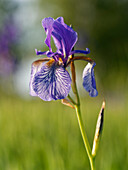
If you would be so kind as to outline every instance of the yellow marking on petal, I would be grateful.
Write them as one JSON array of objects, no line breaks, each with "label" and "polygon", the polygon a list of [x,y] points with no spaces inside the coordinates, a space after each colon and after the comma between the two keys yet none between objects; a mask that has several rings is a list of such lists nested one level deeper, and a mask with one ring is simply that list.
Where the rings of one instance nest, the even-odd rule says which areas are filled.
[{"label": "yellow marking on petal", "polygon": [[64,62],[61,60],[63,59],[59,57],[59,61],[62,62]]},{"label": "yellow marking on petal", "polygon": [[58,64],[61,65],[63,64],[63,62],[62,58],[59,58]]},{"label": "yellow marking on petal", "polygon": [[49,67],[51,67],[55,61],[54,59],[50,59],[50,61],[45,64]]},{"label": "yellow marking on petal", "polygon": [[43,58],[45,59],[40,59],[33,62],[32,65],[36,67],[37,67],[41,64],[46,61],[49,61],[49,58]]},{"label": "yellow marking on petal", "polygon": [[72,55],[71,55],[67,58],[71,59],[72,57]]}]

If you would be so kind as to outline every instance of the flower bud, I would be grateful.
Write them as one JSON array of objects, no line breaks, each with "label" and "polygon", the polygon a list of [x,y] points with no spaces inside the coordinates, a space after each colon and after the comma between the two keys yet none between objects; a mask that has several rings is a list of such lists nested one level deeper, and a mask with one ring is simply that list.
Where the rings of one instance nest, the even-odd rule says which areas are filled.
[{"label": "flower bud", "polygon": [[105,101],[103,101],[102,105],[98,118],[96,126],[95,134],[93,143],[92,152],[92,156],[95,157],[96,155],[99,143],[99,141],[100,139],[103,126],[104,111],[105,105]]}]

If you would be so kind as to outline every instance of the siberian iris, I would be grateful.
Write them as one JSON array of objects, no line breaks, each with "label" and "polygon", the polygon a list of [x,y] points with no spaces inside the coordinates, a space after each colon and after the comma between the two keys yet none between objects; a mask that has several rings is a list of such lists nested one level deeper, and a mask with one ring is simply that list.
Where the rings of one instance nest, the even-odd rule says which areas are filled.
[{"label": "siberian iris", "polygon": [[[43,58],[32,63],[31,73],[30,86],[30,94],[33,96],[37,96],[41,98],[43,100],[48,101],[62,99],[66,98],[70,92],[71,86],[72,81],[70,75],[66,69],[66,67],[70,65],[71,58],[71,54],[72,55],[76,53],[88,54],[90,52],[88,48],[85,49],[87,50],[73,50],[73,48],[77,41],[78,37],[77,38],[77,33],[69,26],[64,23],[63,17],[60,17],[55,20],[54,19],[49,17],[42,20],[42,25],[45,30],[47,36],[46,37],[45,42],[49,49],[50,50],[42,52],[37,50],[36,49],[36,54],[39,55],[47,55],[47,58]],[[88,60],[90,61],[85,68],[83,74],[83,86],[87,92],[89,92],[90,97],[94,97],[98,95],[98,93],[96,89],[96,84],[94,74],[94,68],[95,64],[92,60]],[[53,52],[51,46],[51,37],[53,38],[55,45],[57,49],[56,52]],[[81,59],[79,57],[74,57],[73,60]]]}]

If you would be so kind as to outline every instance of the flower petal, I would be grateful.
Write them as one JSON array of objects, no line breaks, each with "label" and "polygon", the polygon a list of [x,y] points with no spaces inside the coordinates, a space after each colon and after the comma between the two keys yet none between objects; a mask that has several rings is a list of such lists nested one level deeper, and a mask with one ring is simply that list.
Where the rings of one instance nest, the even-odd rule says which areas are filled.
[{"label": "flower petal", "polygon": [[46,101],[61,99],[62,99],[66,98],[70,90],[71,86],[71,79],[69,74],[65,69],[64,67],[60,65],[60,66],[52,59],[44,65],[42,66],[41,70],[37,73],[36,74],[34,78],[32,83],[33,89],[38,96],[42,99]]},{"label": "flower petal", "polygon": [[[53,28],[52,36],[55,44],[58,50],[58,53],[60,51],[63,55],[65,51],[64,44],[62,38],[58,33],[59,32],[56,32]],[[67,28],[67,26],[64,22],[64,21],[63,17],[59,17],[55,20],[58,22],[63,25]]]},{"label": "flower petal", "polygon": [[33,61],[31,68],[31,76],[29,85],[30,93],[31,96],[37,96],[37,95],[33,89],[32,85],[35,74],[40,71],[42,67],[45,63],[46,62],[42,60],[38,60],[34,62]]},{"label": "flower petal", "polygon": [[53,53],[55,52],[46,51],[42,52],[43,51],[37,51],[39,50],[35,49],[36,55],[47,55],[48,57],[52,57],[57,54],[59,54],[57,52]]},{"label": "flower petal", "polygon": [[51,35],[53,28],[54,19],[50,17],[48,18],[44,18],[42,21],[42,25],[44,28],[47,36],[45,40],[46,45],[49,47],[49,51],[51,51]]},{"label": "flower petal", "polygon": [[[64,21],[63,17],[59,17],[55,20],[57,21],[64,25]],[[66,24],[65,23],[65,25],[66,25]]]},{"label": "flower petal", "polygon": [[57,33],[53,31],[52,34],[53,39],[56,47],[59,53],[59,50],[63,55],[63,44],[62,39]]},{"label": "flower petal", "polygon": [[64,47],[63,48],[65,54],[66,52],[66,57],[68,57],[70,52],[75,44],[77,40],[77,33],[70,27],[63,22],[63,18],[62,17],[58,18],[58,19],[54,21],[53,26],[53,32],[57,32],[55,33],[58,34],[62,39]]},{"label": "flower petal", "polygon": [[86,52],[85,50],[75,50],[70,52],[70,55],[77,53],[89,54],[90,52],[89,48],[86,48]]},{"label": "flower petal", "polygon": [[94,65],[95,67],[96,63],[88,63],[86,67],[84,68],[83,75],[83,86],[88,93],[89,91],[89,95],[92,97],[96,97],[98,94],[98,92],[96,88],[96,84],[94,74]]},{"label": "flower petal", "polygon": [[[59,52],[60,50],[62,53],[62,39],[58,34],[54,32],[53,27],[54,19],[50,17],[48,18],[46,18],[42,20],[42,25],[44,28],[47,36],[45,42],[48,47],[49,47],[50,53],[52,51],[51,46],[51,35],[52,35],[54,42]],[[57,21],[60,22],[61,22],[61,18],[60,20]]]},{"label": "flower petal", "polygon": [[48,51],[44,51],[44,52],[39,51],[36,49],[35,48],[36,55],[45,55],[49,52]]}]

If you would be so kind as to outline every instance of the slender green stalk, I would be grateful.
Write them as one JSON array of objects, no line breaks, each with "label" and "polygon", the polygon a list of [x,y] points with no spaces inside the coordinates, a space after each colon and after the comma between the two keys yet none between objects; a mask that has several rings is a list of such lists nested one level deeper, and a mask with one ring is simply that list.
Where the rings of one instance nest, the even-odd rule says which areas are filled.
[{"label": "slender green stalk", "polygon": [[87,152],[88,157],[90,162],[91,170],[95,170],[94,165],[94,160],[91,153],[91,149],[86,135],[84,128],[83,122],[81,116],[80,105],[75,105],[77,118],[78,120],[78,122],[81,133],[85,147],[85,148]]},{"label": "slender green stalk", "polygon": [[74,104],[76,111],[76,113],[77,117],[80,130],[83,140],[85,148],[87,152],[88,157],[90,162],[91,170],[95,170],[94,165],[94,159],[92,155],[91,150],[86,134],[84,129],[84,125],[82,120],[80,108],[80,101],[78,92],[76,82],[75,66],[73,61],[72,60],[71,65],[72,81],[72,88],[74,93],[76,97],[77,102],[78,103]]},{"label": "slender green stalk", "polygon": [[72,102],[72,104],[76,105],[76,103],[68,93],[68,97],[67,95],[68,99]]}]

